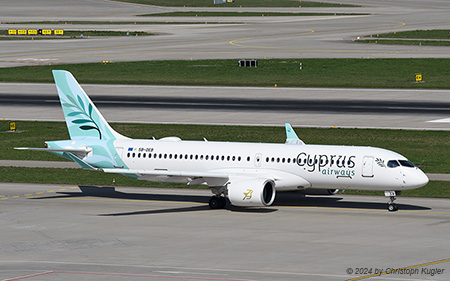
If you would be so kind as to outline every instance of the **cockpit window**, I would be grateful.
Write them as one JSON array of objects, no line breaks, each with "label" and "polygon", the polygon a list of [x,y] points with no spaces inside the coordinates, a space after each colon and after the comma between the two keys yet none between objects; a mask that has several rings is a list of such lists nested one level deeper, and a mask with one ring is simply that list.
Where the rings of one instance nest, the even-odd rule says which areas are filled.
[{"label": "cockpit window", "polygon": [[397,160],[389,160],[387,164],[388,167],[390,168],[394,168],[400,166],[400,165]]},{"label": "cockpit window", "polygon": [[407,160],[399,160],[399,161],[401,165],[401,166],[408,167],[415,167],[415,166],[411,161]]}]

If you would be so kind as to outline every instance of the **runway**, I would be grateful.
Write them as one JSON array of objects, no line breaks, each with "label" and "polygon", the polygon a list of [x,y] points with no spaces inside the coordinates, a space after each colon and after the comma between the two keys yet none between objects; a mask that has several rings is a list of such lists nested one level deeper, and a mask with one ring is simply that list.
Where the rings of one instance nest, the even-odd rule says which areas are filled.
[{"label": "runway", "polygon": [[[284,126],[285,121],[299,127],[334,127],[404,129],[427,130],[449,130],[450,115],[449,90],[351,89],[327,88],[268,88],[246,87],[167,86],[122,85],[82,85],[85,90],[109,122],[167,123],[233,125]],[[51,84],[0,83],[0,119],[19,120],[64,121],[55,87]]]},{"label": "runway", "polygon": [[[224,11],[259,11],[263,14],[269,11],[283,12],[362,13],[366,15],[334,16],[287,17],[192,17],[188,18],[172,17],[136,17],[135,15],[159,12],[182,11],[207,11],[214,8],[170,8],[130,4],[112,1],[93,1],[85,0],[74,2],[69,0],[55,1],[22,1],[20,5],[33,7],[33,9],[19,9],[15,0],[4,0],[0,11],[1,27],[6,29],[11,28],[28,28],[29,24],[7,24],[9,22],[53,20],[72,21],[127,21],[132,23],[145,21],[198,22],[203,24],[195,24],[109,25],[100,24],[76,25],[38,25],[42,28],[63,28],[67,30],[126,30],[156,32],[159,36],[117,37],[77,40],[69,39],[65,40],[11,41],[0,41],[0,67],[36,64],[80,63],[85,62],[153,60],[182,59],[303,58],[450,58],[450,51],[447,47],[386,45],[376,44],[356,44],[352,42],[356,37],[394,31],[422,29],[448,28],[449,24],[448,14],[450,8],[446,1],[435,0],[431,1],[342,1],[346,3],[355,3],[364,6],[359,8],[228,8],[224,5],[219,8]],[[219,22],[222,24],[209,24],[212,22]]]},{"label": "runway", "polygon": [[[326,197],[300,197],[296,194],[279,194],[273,207],[261,209],[245,209],[230,207],[224,210],[210,210],[206,204],[210,194],[209,190],[111,187],[22,184],[0,183],[0,222],[2,226],[0,245],[0,279],[7,280],[22,277],[32,280],[162,280],[170,279],[181,280],[348,280],[371,275],[350,273],[350,269],[365,268],[380,269],[410,267],[420,268],[419,273],[413,275],[383,274],[375,280],[448,280],[450,268],[447,243],[450,210],[447,199],[398,198],[400,211],[392,214],[386,210],[386,201],[384,197],[342,195]],[[422,268],[444,270],[440,274],[432,275],[422,272]]]}]

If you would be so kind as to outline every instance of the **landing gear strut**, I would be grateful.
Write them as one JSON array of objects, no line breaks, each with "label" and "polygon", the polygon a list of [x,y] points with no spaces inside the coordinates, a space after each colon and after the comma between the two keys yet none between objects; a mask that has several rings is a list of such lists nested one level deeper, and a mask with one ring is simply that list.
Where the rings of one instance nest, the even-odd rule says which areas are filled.
[{"label": "landing gear strut", "polygon": [[226,199],[225,197],[227,193],[227,191],[226,187],[222,186],[220,187],[212,187],[211,190],[214,195],[210,198],[209,203],[210,208],[213,209],[224,209],[226,205]]},{"label": "landing gear strut", "polygon": [[400,195],[400,191],[385,191],[385,196],[388,196],[389,198],[388,206],[388,210],[391,212],[397,211],[398,210],[398,206],[394,202],[396,199],[396,195]]}]

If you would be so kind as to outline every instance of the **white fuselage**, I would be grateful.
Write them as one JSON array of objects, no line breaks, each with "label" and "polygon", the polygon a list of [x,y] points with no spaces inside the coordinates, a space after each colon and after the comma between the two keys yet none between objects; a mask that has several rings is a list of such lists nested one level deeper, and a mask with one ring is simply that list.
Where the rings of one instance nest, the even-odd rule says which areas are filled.
[{"label": "white fuselage", "polygon": [[[293,190],[309,188],[330,189],[389,190],[402,190],[418,188],[426,184],[429,178],[417,167],[406,166],[388,167],[387,163],[391,160],[397,160],[408,161],[402,155],[388,150],[370,147],[317,145],[291,145],[283,144],[185,141],[175,138],[167,138],[160,140],[127,140],[115,141],[116,151],[130,170],[159,171],[185,171],[218,173],[244,175],[273,179],[277,190]],[[150,176],[142,176],[142,179],[173,182],[187,182],[181,177],[173,177]]]}]

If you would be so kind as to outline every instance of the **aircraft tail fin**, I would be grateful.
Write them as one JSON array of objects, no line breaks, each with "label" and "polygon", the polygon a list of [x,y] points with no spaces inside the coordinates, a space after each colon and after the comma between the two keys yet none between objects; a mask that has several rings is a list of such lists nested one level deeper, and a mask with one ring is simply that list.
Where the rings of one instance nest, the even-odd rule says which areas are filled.
[{"label": "aircraft tail fin", "polygon": [[104,140],[127,139],[112,129],[71,73],[63,70],[52,70],[58,93],[71,139],[86,137],[93,137]]}]

